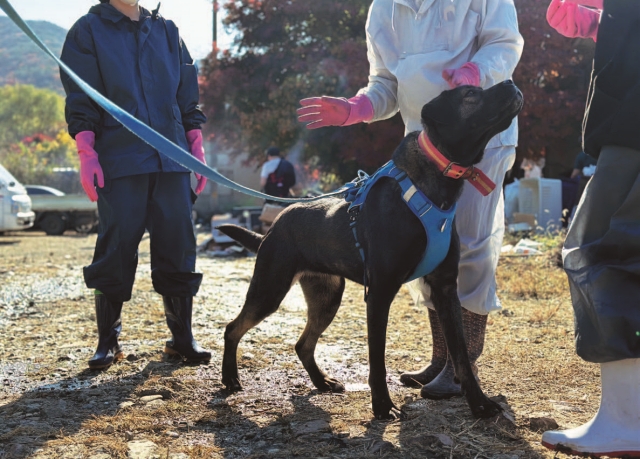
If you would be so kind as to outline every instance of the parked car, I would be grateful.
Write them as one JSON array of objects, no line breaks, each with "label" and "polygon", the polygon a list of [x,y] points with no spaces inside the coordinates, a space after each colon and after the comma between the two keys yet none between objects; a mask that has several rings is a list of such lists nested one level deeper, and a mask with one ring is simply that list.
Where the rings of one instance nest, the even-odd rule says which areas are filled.
[{"label": "parked car", "polygon": [[31,208],[32,203],[23,185],[18,182],[12,174],[0,164],[0,232],[9,231],[22,230],[32,227],[34,223],[34,213]]},{"label": "parked car", "polygon": [[89,233],[97,227],[98,221],[97,204],[91,201],[83,194],[67,194],[52,187],[37,185],[26,185],[25,187],[32,201],[32,207],[35,213],[35,223],[34,228],[42,229],[48,235],[62,235],[68,228],[80,233]]}]

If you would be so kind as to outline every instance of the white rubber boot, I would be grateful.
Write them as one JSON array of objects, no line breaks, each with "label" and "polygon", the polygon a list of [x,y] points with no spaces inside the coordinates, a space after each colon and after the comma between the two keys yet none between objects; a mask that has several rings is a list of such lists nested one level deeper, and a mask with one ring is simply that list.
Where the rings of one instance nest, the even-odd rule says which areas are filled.
[{"label": "white rubber boot", "polygon": [[601,381],[602,393],[600,407],[595,417],[585,424],[579,427],[563,431],[549,431],[544,433],[542,437],[542,444],[548,448],[574,454],[589,454],[593,456],[628,457],[640,457],[640,359],[628,359],[601,364]]}]

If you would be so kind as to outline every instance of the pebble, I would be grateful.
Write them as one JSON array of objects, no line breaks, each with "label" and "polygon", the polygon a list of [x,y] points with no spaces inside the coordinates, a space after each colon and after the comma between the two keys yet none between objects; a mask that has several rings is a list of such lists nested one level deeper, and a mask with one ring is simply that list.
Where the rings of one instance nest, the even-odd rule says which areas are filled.
[{"label": "pebble", "polygon": [[149,396],[144,396],[140,398],[140,401],[146,404],[150,403],[150,402],[163,399],[163,396],[161,395],[147,395]]},{"label": "pebble", "polygon": [[115,428],[111,425],[109,425],[104,429],[103,433],[107,435],[112,434],[115,432]]},{"label": "pebble", "polygon": [[155,399],[157,400],[152,400],[152,401],[147,403],[146,406],[151,407],[156,407],[163,406],[166,402],[160,399]]},{"label": "pebble", "polygon": [[168,437],[175,438],[179,438],[180,436],[178,432],[172,431],[168,431],[164,434],[167,435]]},{"label": "pebble", "polygon": [[130,407],[134,405],[134,402],[128,401],[124,401],[126,402],[123,402],[118,405],[119,409],[125,409]]},{"label": "pebble", "polygon": [[148,440],[140,440],[136,441],[131,441],[127,443],[128,449],[128,455],[129,459],[152,459],[161,458],[160,453],[158,448],[156,444]]}]

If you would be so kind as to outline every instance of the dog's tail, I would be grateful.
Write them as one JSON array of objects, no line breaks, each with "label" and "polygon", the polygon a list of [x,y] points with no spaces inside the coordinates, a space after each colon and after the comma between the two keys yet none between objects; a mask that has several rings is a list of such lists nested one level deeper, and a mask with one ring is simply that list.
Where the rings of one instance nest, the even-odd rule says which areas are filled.
[{"label": "dog's tail", "polygon": [[256,253],[263,238],[263,236],[247,229],[246,228],[231,224],[225,224],[220,226],[216,227],[219,231],[235,240],[250,251]]}]

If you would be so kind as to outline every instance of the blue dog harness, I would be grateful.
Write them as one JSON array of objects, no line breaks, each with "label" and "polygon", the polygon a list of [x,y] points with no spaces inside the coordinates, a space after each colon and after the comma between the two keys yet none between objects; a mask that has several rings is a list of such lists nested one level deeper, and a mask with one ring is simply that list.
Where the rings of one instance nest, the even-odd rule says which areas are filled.
[{"label": "blue dog harness", "polygon": [[[431,202],[428,197],[415,186],[406,173],[396,167],[393,161],[389,161],[372,176],[361,176],[357,184],[345,193],[345,200],[350,203],[348,211],[352,216],[350,225],[356,240],[356,244],[364,263],[365,259],[364,251],[357,239],[356,226],[357,220],[355,216],[360,209],[364,207],[369,192],[377,181],[383,177],[389,177],[395,179],[401,187],[403,199],[411,210],[420,220],[425,230],[427,237],[427,245],[421,260],[413,272],[405,282],[413,280],[431,273],[445,258],[450,248],[451,230],[456,208],[456,203],[449,210],[443,210]],[[365,265],[365,298],[366,296],[366,263]]]}]

